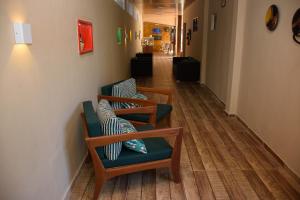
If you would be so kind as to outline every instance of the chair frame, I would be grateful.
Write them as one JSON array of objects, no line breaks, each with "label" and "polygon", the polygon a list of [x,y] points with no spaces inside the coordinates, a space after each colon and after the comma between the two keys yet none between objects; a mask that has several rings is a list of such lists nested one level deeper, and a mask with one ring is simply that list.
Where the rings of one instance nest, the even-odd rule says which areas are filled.
[{"label": "chair frame", "polygon": [[[136,99],[119,97],[100,95],[98,95],[98,101],[100,101],[102,99],[106,99],[110,101],[121,102],[129,102],[138,104],[144,107],[145,106],[157,106],[157,103],[154,101],[150,100]],[[165,95],[168,97],[167,100],[167,104],[172,104],[173,94],[174,93],[173,89],[167,88],[159,88],[141,87],[137,87],[137,91],[139,92],[146,93],[151,93],[156,94]],[[171,112],[167,117],[168,122],[168,126],[171,127]],[[155,126],[153,127],[156,127],[156,118],[155,119],[154,123],[152,120],[154,119],[150,119],[151,124]],[[140,123],[141,124],[146,124],[142,122],[141,122]],[[136,120],[135,123],[139,123]],[[156,116],[156,114],[155,112],[155,118]]]},{"label": "chair frame", "polygon": [[[181,181],[180,172],[180,168],[181,148],[183,133],[183,128],[173,128],[161,129],[146,131],[137,132],[119,135],[106,136],[94,137],[88,137],[88,131],[87,122],[84,114],[81,112],[81,116],[83,124],[83,132],[85,140],[87,144],[90,155],[91,155],[96,177],[94,195],[93,199],[96,200],[97,199],[104,183],[108,180],[114,177],[125,174],[141,171],[159,168],[169,168],[172,174],[174,182],[178,183]],[[167,159],[160,160],[142,163],[123,166],[110,168],[105,168],[103,164],[96,151],[97,147],[105,146],[113,143],[135,139],[151,138],[155,138],[157,137],[168,138],[172,137],[176,139],[175,140],[173,145],[173,151],[171,157]],[[142,113],[146,114],[152,112],[152,115],[155,115],[155,107],[151,106],[145,107],[135,108],[134,113]],[[131,109],[122,109],[120,112],[123,114],[132,114]]]}]

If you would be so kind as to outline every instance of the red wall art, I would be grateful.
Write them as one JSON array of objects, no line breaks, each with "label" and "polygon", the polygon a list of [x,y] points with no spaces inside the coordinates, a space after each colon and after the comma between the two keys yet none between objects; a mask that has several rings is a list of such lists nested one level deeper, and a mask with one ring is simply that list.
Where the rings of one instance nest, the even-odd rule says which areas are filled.
[{"label": "red wall art", "polygon": [[78,41],[79,51],[80,55],[93,51],[93,30],[92,23],[86,21],[80,20],[78,20]]}]

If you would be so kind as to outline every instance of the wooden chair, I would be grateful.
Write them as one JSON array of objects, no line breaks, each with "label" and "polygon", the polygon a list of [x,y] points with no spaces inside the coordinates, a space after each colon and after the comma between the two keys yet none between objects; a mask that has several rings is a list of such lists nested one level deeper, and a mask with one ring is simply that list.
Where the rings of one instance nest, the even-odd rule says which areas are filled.
[{"label": "wooden chair", "polygon": [[[158,103],[154,101],[148,100],[143,100],[135,101],[136,103],[141,105],[144,106],[155,106],[157,107],[156,118],[156,122],[158,122],[166,118],[168,122],[168,126],[171,127],[171,122],[172,102],[173,90],[169,88],[157,88],[141,87],[137,87],[137,91],[141,93],[149,93],[163,95],[167,96],[167,102],[165,103]],[[105,98],[106,99],[111,100],[115,100],[116,102],[117,98],[121,102],[122,98],[118,97],[111,97],[112,95],[112,89],[115,84],[119,83],[121,82],[115,82],[117,83],[110,84],[102,87],[101,90],[102,95],[98,95],[98,100]],[[149,120],[149,115],[139,114],[134,113],[136,114],[127,114],[122,115],[122,118],[133,121],[148,122]],[[125,98],[123,98],[127,101],[129,100]]]},{"label": "wooden chair", "polygon": [[[181,148],[183,129],[181,128],[171,128],[154,130],[151,124],[136,126],[138,132],[119,135],[105,136],[101,133],[101,126],[96,113],[93,108],[92,102],[88,101],[83,103],[84,112],[81,115],[83,126],[83,134],[88,147],[89,152],[92,158],[96,179],[94,194],[93,199],[97,200],[102,187],[106,181],[116,176],[146,170],[160,168],[170,168],[175,182],[181,182],[180,173],[180,162]],[[117,142],[130,140],[133,139],[143,139],[147,149],[148,153],[144,154],[139,153],[123,148],[119,157],[116,161],[110,161],[104,157],[104,153],[103,146]],[[131,109],[125,109],[114,111],[118,114],[130,114],[134,113],[147,114],[151,115],[150,119],[154,120],[156,107],[154,106],[148,106]],[[174,142],[171,146],[165,139],[171,137],[175,138]]]}]

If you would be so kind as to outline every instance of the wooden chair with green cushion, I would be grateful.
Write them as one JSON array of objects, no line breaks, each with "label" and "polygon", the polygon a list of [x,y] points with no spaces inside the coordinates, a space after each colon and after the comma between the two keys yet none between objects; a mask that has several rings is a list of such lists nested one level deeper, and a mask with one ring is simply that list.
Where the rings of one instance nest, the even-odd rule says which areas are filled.
[{"label": "wooden chair with green cushion", "polygon": [[[104,136],[101,129],[101,125],[97,115],[94,109],[91,101],[82,102],[84,111],[81,115],[83,124],[83,131],[90,155],[91,155],[95,172],[96,180],[94,194],[94,199],[97,199],[103,185],[107,180],[119,175],[131,173],[145,170],[168,167],[171,171],[175,182],[180,182],[180,159],[183,128],[171,128],[154,130],[154,127],[150,124],[145,124],[140,126],[136,126],[137,132],[118,135]],[[112,161],[107,159],[104,152],[104,146],[118,142],[131,140],[134,139],[143,139],[147,149],[147,154],[143,154],[123,148],[117,160]],[[147,106],[145,107],[140,107],[132,109],[126,109],[116,110],[114,114],[129,114],[136,113],[150,115],[149,119],[155,119],[156,111],[156,106]],[[170,145],[165,139],[171,137],[175,138],[173,145]]]},{"label": "wooden chair with green cushion", "polygon": [[[157,107],[156,118],[156,122],[158,122],[165,118],[167,118],[169,127],[171,127],[171,113],[173,108],[172,107],[172,100],[173,90],[169,88],[159,88],[141,87],[137,87],[137,91],[143,93],[151,93],[163,95],[167,96],[167,102],[165,103],[157,103],[153,101],[149,100],[141,100],[137,101],[137,104],[140,104],[144,106],[147,105],[152,105]],[[123,98],[117,97],[112,97],[112,93],[113,87],[114,85],[119,83],[122,82],[122,81],[111,84],[102,87],[101,90],[102,95],[98,95],[98,100],[102,99],[113,100],[121,99]],[[150,121],[149,120],[149,115],[141,114],[129,114],[125,115],[122,115],[122,118],[133,121],[146,122]]]}]

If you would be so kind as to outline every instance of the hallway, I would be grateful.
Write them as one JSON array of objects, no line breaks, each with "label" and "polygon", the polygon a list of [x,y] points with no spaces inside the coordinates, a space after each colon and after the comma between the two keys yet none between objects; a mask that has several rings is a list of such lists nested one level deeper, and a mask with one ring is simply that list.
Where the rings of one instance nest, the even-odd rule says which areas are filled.
[{"label": "hallway", "polygon": [[[147,200],[156,199],[250,199],[300,199],[300,183],[286,168],[281,162],[265,149],[263,144],[251,134],[254,134],[235,118],[227,116],[223,111],[223,106],[208,89],[197,83],[176,83],[172,76],[172,57],[154,56],[154,74],[153,78],[138,80],[139,85],[163,87],[174,87],[175,95],[173,103],[174,109],[172,113],[172,127],[184,126],[184,139],[181,162],[181,168],[182,184],[176,184],[172,181],[168,171],[164,169],[147,171],[118,177],[109,181],[103,188],[99,199],[143,199]],[[70,199],[92,199],[94,186],[94,175],[92,163],[85,163],[82,168],[71,190]],[[157,101],[159,97],[154,96]]]}]

